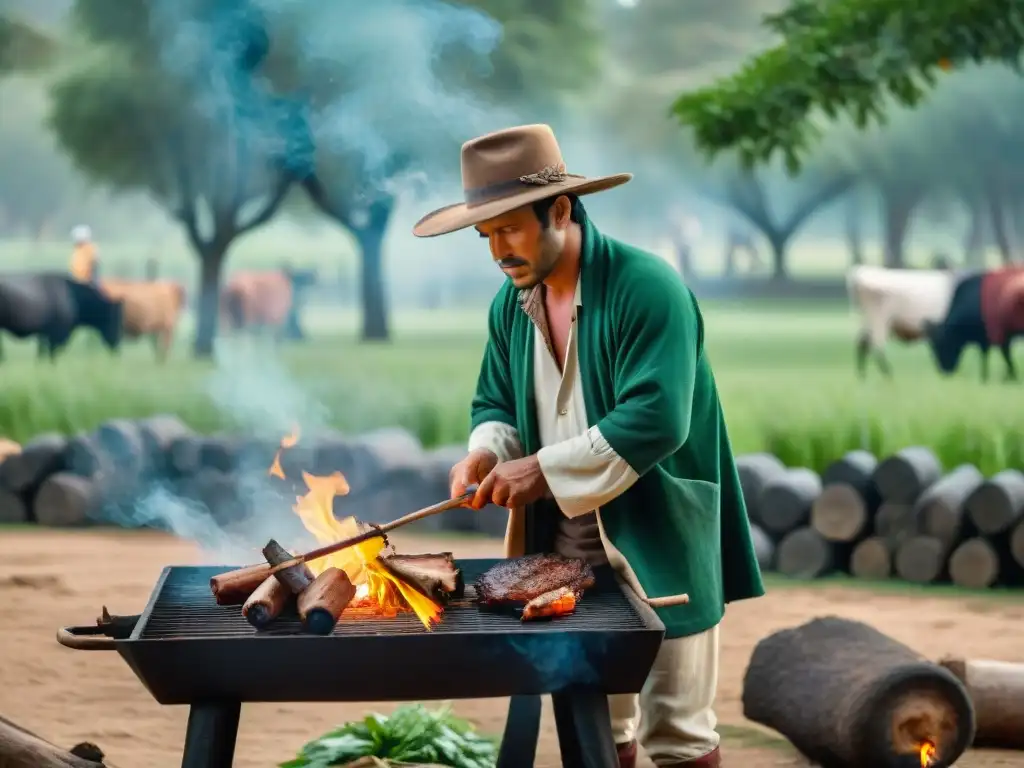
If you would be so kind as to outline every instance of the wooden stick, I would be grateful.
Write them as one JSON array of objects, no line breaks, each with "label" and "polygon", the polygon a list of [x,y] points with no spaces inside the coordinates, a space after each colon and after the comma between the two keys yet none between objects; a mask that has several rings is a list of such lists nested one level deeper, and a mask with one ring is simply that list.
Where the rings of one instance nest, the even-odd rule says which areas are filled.
[{"label": "wooden stick", "polygon": [[330,634],[341,614],[354,597],[357,590],[344,571],[331,567],[322,572],[311,585],[298,596],[298,610],[304,629],[312,634],[325,635]]},{"label": "wooden stick", "polygon": [[264,563],[218,574],[210,579],[210,587],[218,605],[242,605],[271,574],[271,566]]},{"label": "wooden stick", "polygon": [[951,672],[965,685],[974,706],[977,726],[974,741],[974,747],[988,747],[1010,750],[1024,750],[1024,664],[984,660],[969,660],[961,658],[944,658],[939,663]]},{"label": "wooden stick", "polygon": [[464,505],[474,497],[475,488],[456,498],[449,499],[417,511],[389,523],[381,525],[375,525],[369,530],[355,536],[316,549],[294,558],[271,567],[269,573],[275,573],[314,560],[318,559],[377,537],[386,538],[386,534],[396,529],[423,519]]}]

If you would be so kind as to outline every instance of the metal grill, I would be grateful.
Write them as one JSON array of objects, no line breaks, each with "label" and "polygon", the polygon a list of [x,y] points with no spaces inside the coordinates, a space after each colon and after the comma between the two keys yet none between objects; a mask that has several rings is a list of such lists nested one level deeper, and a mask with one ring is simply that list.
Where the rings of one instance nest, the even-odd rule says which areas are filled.
[{"label": "metal grill", "polygon": [[[242,615],[239,606],[218,606],[210,592],[209,581],[212,576],[230,569],[223,567],[175,567],[170,569],[161,585],[150,610],[135,635],[138,639],[201,639],[249,637],[258,638],[296,635],[302,632],[297,615],[283,615],[267,629],[256,631]],[[628,599],[609,569],[597,569],[595,587],[586,591],[574,614],[547,621],[523,622],[513,613],[483,610],[475,602],[475,591],[471,585],[490,562],[469,560],[459,562],[467,585],[465,598],[451,602],[429,634],[568,632],[607,629],[644,630],[649,626]],[[335,627],[333,636],[364,636],[428,634],[427,630],[413,613],[401,613],[393,617],[382,616],[370,609],[354,608],[345,611]]]}]

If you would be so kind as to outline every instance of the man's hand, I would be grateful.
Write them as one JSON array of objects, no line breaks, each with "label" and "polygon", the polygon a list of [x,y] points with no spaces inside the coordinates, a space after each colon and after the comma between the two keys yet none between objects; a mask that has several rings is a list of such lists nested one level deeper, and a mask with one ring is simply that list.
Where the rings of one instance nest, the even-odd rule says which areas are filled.
[{"label": "man's hand", "polygon": [[544,496],[549,489],[537,457],[533,456],[495,464],[488,474],[481,480],[476,495],[469,505],[475,509],[481,509],[490,502],[508,508],[519,507],[533,502]]},{"label": "man's hand", "polygon": [[451,499],[463,495],[469,486],[480,483],[493,469],[498,463],[498,456],[490,450],[480,448],[471,452],[462,460],[452,467],[449,474]]}]

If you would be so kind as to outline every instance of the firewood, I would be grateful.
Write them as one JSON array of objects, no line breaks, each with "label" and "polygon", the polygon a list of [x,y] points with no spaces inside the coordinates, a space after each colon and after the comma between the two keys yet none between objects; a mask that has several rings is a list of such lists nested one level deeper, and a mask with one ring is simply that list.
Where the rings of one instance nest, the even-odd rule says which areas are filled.
[{"label": "firewood", "polygon": [[882,580],[887,579],[892,575],[893,567],[894,547],[884,537],[874,536],[866,539],[855,546],[851,555],[849,568],[851,575],[857,578],[871,580]]},{"label": "firewood", "polygon": [[322,635],[330,634],[341,614],[355,596],[356,588],[343,570],[331,567],[322,572],[298,597],[298,608],[300,619],[305,630],[313,634]]},{"label": "firewood", "polygon": [[933,452],[928,448],[920,446],[906,448],[880,462],[876,468],[872,478],[883,500],[904,504],[913,504],[926,489],[939,480],[942,472],[942,465]]},{"label": "firewood", "polygon": [[101,452],[92,435],[83,435],[73,437],[68,441],[65,453],[64,465],[70,473],[84,477],[91,477],[102,469],[102,463]]},{"label": "firewood", "polygon": [[[81,744],[76,746],[73,751],[66,751],[58,747],[5,718],[0,715],[0,764],[6,768],[97,768],[104,764],[87,758],[98,756],[102,759],[103,753],[93,745]],[[87,747],[93,748],[86,752]]]},{"label": "firewood", "polygon": [[112,419],[100,425],[94,433],[94,440],[119,477],[121,485],[127,486],[143,471],[146,451],[137,422],[125,419]]},{"label": "firewood", "polygon": [[824,487],[812,506],[811,525],[825,540],[836,542],[856,542],[866,537],[871,531],[872,514],[864,497],[852,486],[845,483],[833,483]]},{"label": "firewood", "polygon": [[821,492],[821,483],[817,474],[810,469],[798,468],[786,470],[782,475],[772,478],[763,488],[757,502],[762,525],[767,532],[781,536],[808,523],[813,502]]},{"label": "firewood", "polygon": [[912,506],[894,502],[883,502],[877,511],[874,522],[875,534],[885,539],[890,548],[894,551],[904,542],[916,533],[916,530]]},{"label": "firewood", "polygon": [[975,466],[965,464],[957,467],[926,490],[915,503],[914,512],[915,521],[921,533],[936,538],[942,542],[948,555],[961,540],[975,532],[969,519],[964,513],[966,499],[984,482],[984,476]]},{"label": "firewood", "polygon": [[263,629],[272,623],[281,613],[293,596],[292,592],[288,586],[273,575],[269,575],[263,582],[249,597],[243,605],[242,612],[251,625],[258,629]]},{"label": "firewood", "polygon": [[270,575],[270,565],[266,563],[233,570],[213,576],[210,581],[211,591],[218,605],[242,605]]},{"label": "firewood", "polygon": [[950,556],[948,566],[950,577],[954,584],[965,588],[982,589],[999,584],[1006,586],[1019,586],[1024,580],[1024,571],[1013,560],[1008,537],[1004,534],[990,537],[976,537],[968,539],[959,545]]},{"label": "firewood", "polygon": [[170,448],[175,440],[192,436],[194,432],[176,416],[168,414],[161,414],[138,421],[139,432],[142,438],[144,450],[150,469],[159,475],[166,476],[170,465]]},{"label": "firewood", "polygon": [[975,747],[1015,750],[1024,750],[1024,664],[997,661],[945,658],[939,662],[961,681],[966,688],[974,707],[976,724]]},{"label": "firewood", "polygon": [[783,462],[773,455],[768,453],[756,453],[739,456],[736,460],[736,467],[749,520],[760,525],[762,521],[758,504],[758,500],[765,485],[771,480],[782,475],[787,470]]},{"label": "firewood", "polygon": [[763,572],[774,568],[775,550],[775,544],[765,531],[755,523],[751,523],[750,526],[751,537],[755,553],[759,566]]},{"label": "firewood", "polygon": [[836,617],[824,617],[768,636],[757,644],[745,675],[742,698],[744,716],[779,732],[811,760],[829,768],[917,765],[921,748],[929,743],[936,749],[937,765],[951,766],[973,741],[975,726],[973,709],[966,688],[952,673],[865,624]]},{"label": "firewood", "polygon": [[986,535],[999,534],[1010,530],[1019,521],[1024,519],[1024,473],[1013,469],[1007,469],[995,475],[976,488],[966,501],[965,506],[968,515],[979,532]]},{"label": "firewood", "polygon": [[899,546],[896,554],[895,569],[900,578],[913,583],[926,584],[944,581],[948,574],[947,565],[947,548],[944,542],[936,537],[919,535],[911,537]]},{"label": "firewood", "polygon": [[200,442],[198,458],[199,468],[219,471],[225,473],[232,473],[236,467],[236,451],[240,440],[234,436],[228,435],[217,435],[206,438]]},{"label": "firewood", "polygon": [[201,438],[194,436],[183,436],[173,440],[169,448],[169,467],[172,472],[179,477],[188,477],[194,474],[199,468],[199,453],[201,445]]},{"label": "firewood", "polygon": [[852,487],[865,498],[869,500],[872,495],[877,495],[877,490],[874,486],[873,474],[878,464],[877,458],[867,450],[854,450],[847,453],[841,458],[833,462],[826,467],[821,477],[823,485],[844,484]]},{"label": "firewood", "polygon": [[[274,578],[281,582],[293,594],[298,595],[308,588],[315,578],[312,572],[307,565],[303,563],[275,573]],[[265,546],[262,551],[265,558],[271,566],[276,566],[293,558],[293,554],[289,552],[275,540],[271,538]]]},{"label": "firewood", "polygon": [[29,511],[28,506],[22,498],[16,494],[5,489],[0,489],[0,524],[22,524],[30,521]]},{"label": "firewood", "polygon": [[803,527],[795,530],[785,536],[779,544],[775,552],[776,570],[787,576],[806,579],[822,577],[835,569],[836,562],[832,544],[820,536],[813,528]]},{"label": "firewood", "polygon": [[1015,526],[1010,537],[1010,550],[1014,560],[1021,568],[1024,568],[1024,519]]},{"label": "firewood", "polygon": [[89,524],[97,513],[101,502],[101,494],[95,480],[67,472],[59,472],[48,477],[41,485],[32,502],[34,518],[38,524],[53,527],[73,527]]},{"label": "firewood", "polygon": [[68,439],[59,434],[49,433],[37,436],[24,445],[20,453],[11,456],[0,465],[0,486],[16,494],[32,493],[49,475],[63,470]]}]

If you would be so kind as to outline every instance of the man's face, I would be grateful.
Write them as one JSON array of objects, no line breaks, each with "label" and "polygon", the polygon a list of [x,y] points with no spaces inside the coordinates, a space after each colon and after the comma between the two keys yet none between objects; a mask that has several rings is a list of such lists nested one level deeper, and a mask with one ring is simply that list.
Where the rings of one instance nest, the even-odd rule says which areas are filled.
[{"label": "man's face", "polygon": [[548,216],[548,226],[544,226],[538,219],[532,207],[528,205],[476,225],[481,237],[488,239],[492,257],[505,274],[510,278],[517,289],[528,289],[540,284],[553,270],[557,264],[564,248],[569,206],[567,198],[562,198],[551,207]]}]

